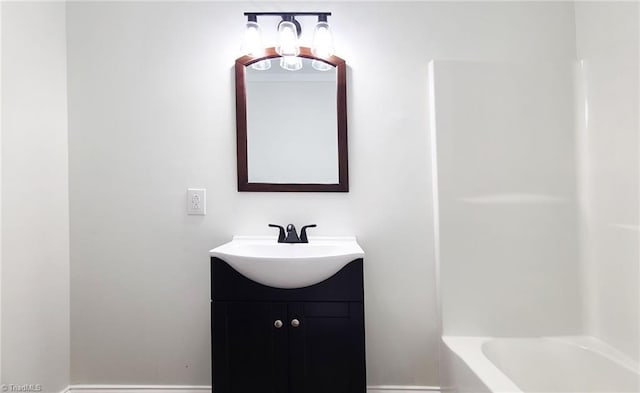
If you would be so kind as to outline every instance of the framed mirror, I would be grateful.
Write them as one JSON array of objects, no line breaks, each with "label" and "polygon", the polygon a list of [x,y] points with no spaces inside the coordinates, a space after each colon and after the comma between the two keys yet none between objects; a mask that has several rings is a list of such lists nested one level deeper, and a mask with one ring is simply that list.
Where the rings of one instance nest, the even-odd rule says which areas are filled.
[{"label": "framed mirror", "polygon": [[263,57],[242,56],[235,62],[237,137],[237,159],[238,191],[305,192],[348,192],[347,112],[346,103],[346,66],[344,60],[335,56],[320,58],[314,57],[309,48],[301,47],[299,57],[281,58],[273,48],[266,49]]}]

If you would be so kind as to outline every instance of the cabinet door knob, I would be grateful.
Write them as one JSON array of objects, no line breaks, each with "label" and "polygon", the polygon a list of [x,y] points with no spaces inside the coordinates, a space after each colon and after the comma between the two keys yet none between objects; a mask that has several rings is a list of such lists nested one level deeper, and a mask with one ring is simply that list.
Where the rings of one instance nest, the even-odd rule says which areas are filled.
[{"label": "cabinet door knob", "polygon": [[291,326],[295,328],[296,328],[300,326],[300,321],[298,319],[295,319],[291,320]]},{"label": "cabinet door knob", "polygon": [[280,328],[283,326],[283,322],[280,320],[276,320],[274,323],[274,327],[279,329]]}]

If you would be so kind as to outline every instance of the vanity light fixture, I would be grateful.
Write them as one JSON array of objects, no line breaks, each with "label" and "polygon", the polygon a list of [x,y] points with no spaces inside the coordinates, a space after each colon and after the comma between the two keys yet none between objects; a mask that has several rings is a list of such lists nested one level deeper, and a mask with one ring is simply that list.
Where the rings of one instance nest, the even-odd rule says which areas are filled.
[{"label": "vanity light fixture", "polygon": [[[258,24],[256,15],[249,15],[245,30],[242,47],[242,52],[253,57],[261,57],[264,53],[264,46],[262,42],[262,36],[260,27]],[[251,67],[257,70],[268,70],[271,66],[271,62],[268,60],[264,60],[251,65]]]},{"label": "vanity light fixture", "polygon": [[312,52],[315,56],[325,58],[332,56],[335,51],[332,34],[331,33],[330,27],[327,21],[327,15],[318,15],[318,22],[315,27],[313,36],[312,47]]},{"label": "vanity light fixture", "polygon": [[[323,58],[327,58],[333,55],[335,51],[333,43],[333,39],[326,15],[320,15],[318,18],[318,22],[315,27],[314,32],[312,46],[312,54],[317,57]],[[312,65],[313,68],[320,71],[326,71],[332,69],[330,65],[321,61],[313,60]]]},{"label": "vanity light fixture", "polygon": [[[335,53],[332,34],[327,20],[331,12],[244,12],[247,20],[243,45],[243,54],[253,57],[262,57],[265,49],[262,40],[261,31],[257,21],[257,16],[277,16],[282,19],[278,24],[277,42],[275,46],[276,52],[281,56],[280,65],[283,69],[294,71],[302,69],[302,60],[297,56],[301,53],[299,39],[302,33],[301,25],[295,17],[308,16],[316,16],[318,20],[313,33],[311,50],[313,55],[319,58],[329,58]],[[318,60],[312,60],[312,67],[323,72],[334,68],[330,65]],[[267,59],[250,65],[253,69],[264,70],[271,68],[271,61]]]},{"label": "vanity light fixture", "polygon": [[283,57],[294,57],[299,55],[300,51],[298,40],[301,33],[301,28],[299,22],[295,20],[295,17],[290,15],[284,15],[282,20],[278,26],[278,34],[276,52]]}]

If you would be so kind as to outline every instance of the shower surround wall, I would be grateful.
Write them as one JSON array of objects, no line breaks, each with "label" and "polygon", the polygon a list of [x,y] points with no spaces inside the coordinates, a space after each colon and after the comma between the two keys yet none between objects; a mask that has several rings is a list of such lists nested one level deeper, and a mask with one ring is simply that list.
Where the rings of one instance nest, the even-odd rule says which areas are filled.
[{"label": "shower surround wall", "polygon": [[[435,61],[431,67],[433,105],[432,140],[437,140],[437,186],[435,192],[439,207],[436,227],[443,335],[466,336],[528,336],[593,335],[638,363],[640,348],[640,254],[640,232],[638,222],[640,198],[639,43],[639,4],[635,2],[576,2],[574,9],[576,58],[570,62],[555,62],[544,58],[535,63]],[[442,381],[449,382],[448,368],[443,366]]]},{"label": "shower surround wall", "polygon": [[533,336],[578,334],[581,330],[580,274],[576,218],[575,145],[573,118],[573,62],[542,59],[529,63],[505,62],[437,61],[431,66],[435,115],[433,135],[437,141],[437,190],[439,207],[440,267],[440,291],[442,310],[443,334],[467,336]]},{"label": "shower surround wall", "polygon": [[639,252],[640,236],[639,223],[640,185],[639,160],[640,129],[638,109],[640,105],[639,92],[640,7],[638,2],[614,3],[577,2],[575,6],[576,22],[577,57],[581,61],[577,80],[581,85],[577,101],[577,130],[580,177],[580,188],[582,227],[582,251],[584,266],[584,296],[585,332],[601,339],[638,361],[640,357],[640,257]]},{"label": "shower surround wall", "polygon": [[[72,348],[72,383],[204,385],[210,384],[208,250],[238,234],[271,234],[266,223],[315,222],[318,235],[355,234],[367,253],[365,276],[368,385],[437,385],[439,332],[434,270],[431,194],[428,124],[427,64],[431,58],[488,61],[515,59],[534,64],[543,59],[563,65],[575,57],[572,3],[494,2],[369,2],[295,3],[296,10],[331,10],[337,53],[349,64],[348,81],[350,192],[346,194],[237,193],[236,189],[233,63],[238,54],[245,19],[241,13],[250,10],[291,10],[292,3],[266,2],[137,2],[68,2],[67,7],[71,226]],[[185,216],[185,192],[188,187],[208,188],[208,216]],[[574,316],[569,316],[566,329],[572,328]]]}]

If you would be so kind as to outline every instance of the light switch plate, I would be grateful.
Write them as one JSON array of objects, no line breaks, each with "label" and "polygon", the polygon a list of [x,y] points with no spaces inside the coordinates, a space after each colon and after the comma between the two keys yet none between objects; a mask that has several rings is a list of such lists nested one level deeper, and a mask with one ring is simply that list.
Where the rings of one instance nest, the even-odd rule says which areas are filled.
[{"label": "light switch plate", "polygon": [[187,191],[187,214],[192,215],[206,215],[206,189],[189,188]]}]

